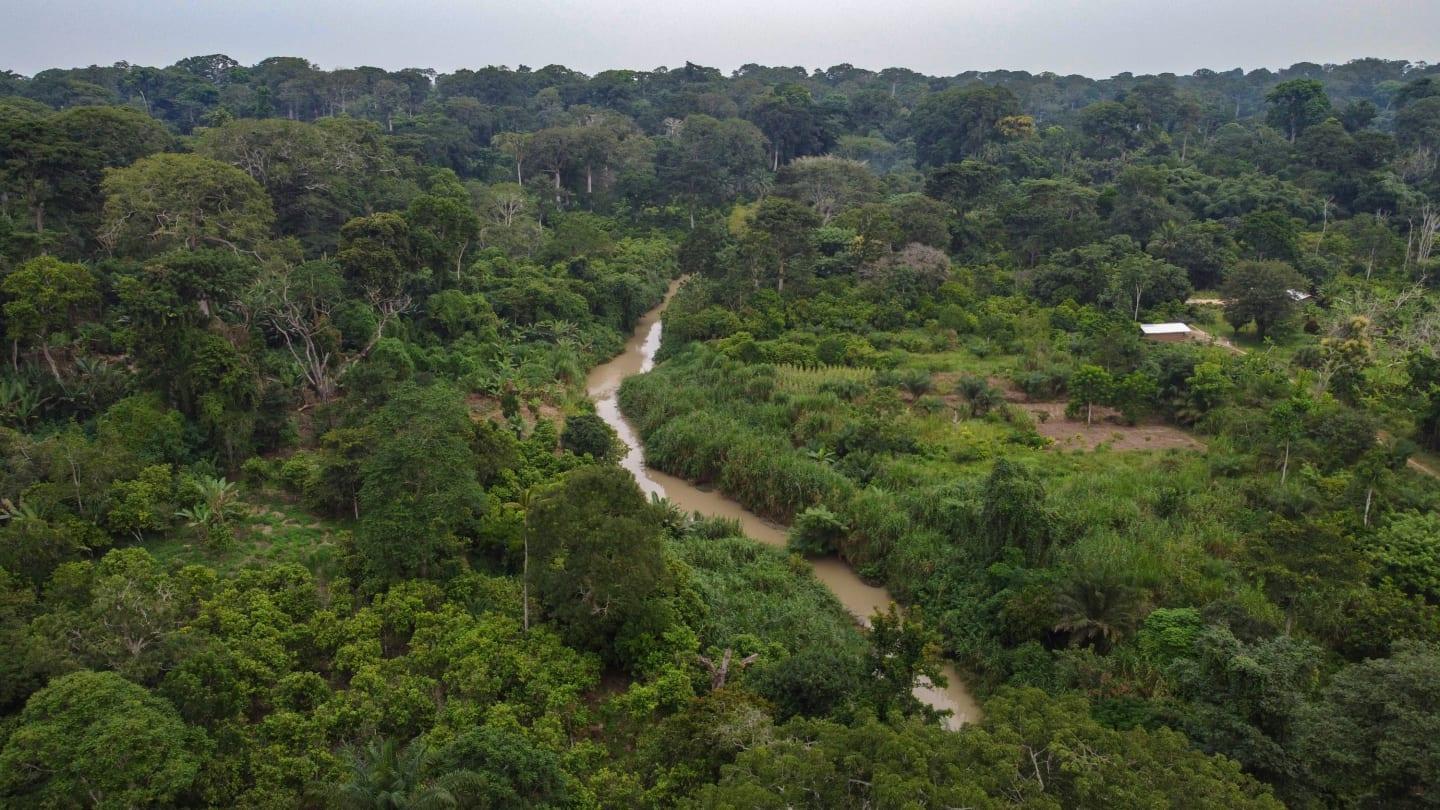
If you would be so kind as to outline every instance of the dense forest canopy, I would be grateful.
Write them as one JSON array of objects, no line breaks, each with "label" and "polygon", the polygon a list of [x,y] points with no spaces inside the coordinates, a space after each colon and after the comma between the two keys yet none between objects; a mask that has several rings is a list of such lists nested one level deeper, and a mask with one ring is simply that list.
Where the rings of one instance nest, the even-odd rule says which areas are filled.
[{"label": "dense forest canopy", "polygon": [[[1106,79],[999,71],[930,78],[902,68],[681,67],[582,74],[559,66],[457,70],[322,69],[299,57],[247,64],[210,54],[160,68],[126,64],[0,77],[0,669],[0,805],[18,807],[1431,807],[1440,797],[1440,66],[1391,60]],[[716,489],[789,530],[788,550],[757,545],[736,526],[645,497],[619,462],[626,448],[586,395],[586,378],[671,291],[657,367],[626,382],[618,398],[655,468]],[[805,561],[836,556],[901,603],[871,617],[850,616]],[[952,661],[984,705],[984,718],[953,731],[913,689],[941,672]],[[1140,323],[1186,323],[1191,340],[1145,340]]]}]

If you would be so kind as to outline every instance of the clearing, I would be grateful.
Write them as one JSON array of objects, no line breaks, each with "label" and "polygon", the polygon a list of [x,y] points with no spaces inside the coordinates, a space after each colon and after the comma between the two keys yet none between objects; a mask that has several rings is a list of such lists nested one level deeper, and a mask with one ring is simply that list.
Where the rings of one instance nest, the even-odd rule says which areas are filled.
[{"label": "clearing", "polygon": [[1072,420],[1065,417],[1066,402],[1028,402],[1015,405],[1035,417],[1036,431],[1053,441],[1051,448],[1057,450],[1094,450],[1102,446],[1119,451],[1179,449],[1194,450],[1204,449],[1204,444],[1189,434],[1176,427],[1156,422],[1127,425],[1122,422],[1118,413],[1108,407],[1095,407],[1092,423],[1087,426],[1083,420]]}]

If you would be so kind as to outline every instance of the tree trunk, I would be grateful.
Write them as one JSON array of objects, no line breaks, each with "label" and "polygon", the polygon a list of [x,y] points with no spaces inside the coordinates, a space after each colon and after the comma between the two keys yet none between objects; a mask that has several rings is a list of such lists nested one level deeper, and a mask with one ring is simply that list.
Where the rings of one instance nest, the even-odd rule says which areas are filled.
[{"label": "tree trunk", "polygon": [[1087,400],[1086,407],[1086,423],[1087,427],[1091,426],[1092,421],[1093,403]]},{"label": "tree trunk", "polygon": [[64,385],[63,380],[57,365],[47,346],[42,335],[40,346],[42,354],[58,384],[64,391]]},{"label": "tree trunk", "polygon": [[529,624],[528,575],[528,527],[523,532],[524,553],[522,565],[522,602],[523,628],[528,634]]},{"label": "tree trunk", "polygon": [[1284,455],[1282,465],[1282,478],[1281,482],[1282,486],[1285,484],[1288,476],[1288,463],[1290,455],[1290,441],[1288,438],[1285,443]]},{"label": "tree trunk", "polygon": [[1369,522],[1369,515],[1371,510],[1374,488],[1373,485],[1367,488],[1363,517],[1363,525],[1368,528]]}]

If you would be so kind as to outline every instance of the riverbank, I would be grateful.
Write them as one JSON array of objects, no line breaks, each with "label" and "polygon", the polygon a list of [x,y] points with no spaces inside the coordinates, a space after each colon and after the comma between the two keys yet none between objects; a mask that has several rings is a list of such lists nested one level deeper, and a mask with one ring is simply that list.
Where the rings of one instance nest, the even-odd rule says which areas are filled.
[{"label": "riverbank", "polygon": [[[737,521],[747,536],[769,546],[786,547],[786,527],[762,518],[717,491],[702,489],[683,479],[647,467],[639,435],[620,410],[617,393],[625,378],[651,370],[661,341],[663,312],[680,284],[674,281],[662,302],[641,319],[623,351],[612,360],[593,369],[587,379],[587,393],[595,403],[597,414],[615,430],[627,448],[621,465],[632,474],[644,492],[669,499],[684,511]],[[810,559],[815,575],[863,625],[876,610],[884,610],[894,599],[885,589],[866,584],[844,561],[833,557]],[[945,674],[949,684],[944,688],[925,686],[916,688],[915,695],[929,706],[951,712],[951,728],[981,719],[981,709],[952,665],[945,664]]]}]

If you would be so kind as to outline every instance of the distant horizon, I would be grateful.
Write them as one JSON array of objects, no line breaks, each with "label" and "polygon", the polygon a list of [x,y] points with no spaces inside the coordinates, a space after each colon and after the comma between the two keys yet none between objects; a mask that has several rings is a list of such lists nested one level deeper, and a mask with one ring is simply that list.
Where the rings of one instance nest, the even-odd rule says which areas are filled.
[{"label": "distant horizon", "polygon": [[1011,0],[999,6],[975,0],[896,0],[881,7],[852,0],[797,0],[782,5],[764,0],[736,0],[722,7],[651,0],[613,0],[604,4],[574,0],[534,0],[522,7],[472,0],[312,0],[301,5],[262,0],[244,4],[182,0],[53,0],[43,3],[11,1],[0,37],[0,67],[28,76],[50,68],[106,66],[119,62],[163,67],[188,56],[223,53],[247,65],[275,55],[298,55],[328,70],[361,65],[391,70],[419,68],[445,73],[494,65],[563,65],[591,76],[606,70],[676,68],[688,61],[731,73],[743,64],[820,69],[841,64],[904,68],[937,78],[967,72],[1019,71],[1104,79],[1123,74],[1188,76],[1196,70],[1277,70],[1297,63],[1342,64],[1356,59],[1401,57],[1419,65],[1440,62],[1440,3],[1410,0],[1337,3],[1318,10],[1298,0],[1214,0],[1157,5],[1141,0]]},{"label": "distant horizon", "polygon": [[1187,70],[1125,71],[1105,75],[1016,67],[969,68],[941,73],[929,72],[902,64],[874,66],[840,62],[827,65],[806,65],[782,63],[745,62],[729,67],[689,60],[675,64],[646,67],[619,65],[589,70],[561,62],[479,63],[443,68],[420,64],[387,65],[368,62],[326,64],[297,53],[276,53],[254,59],[243,59],[220,50],[188,54],[172,59],[149,62],[121,58],[110,63],[94,62],[87,64],[49,65],[27,73],[0,63],[0,71],[9,71],[28,79],[47,70],[82,70],[92,68],[108,68],[120,63],[143,67],[167,68],[186,58],[213,55],[228,56],[244,67],[252,67],[269,58],[304,58],[317,69],[325,72],[364,68],[376,68],[391,72],[406,70],[432,71],[438,75],[452,74],[461,70],[478,70],[492,67],[509,70],[527,69],[533,72],[552,65],[561,66],[590,77],[609,71],[630,70],[639,72],[670,71],[683,68],[687,62],[699,67],[716,69],[728,77],[747,65],[781,69],[802,68],[809,74],[844,65],[874,73],[890,69],[903,69],[931,78],[948,78],[965,74],[1026,73],[1036,77],[1048,74],[1067,78],[1076,76],[1094,81],[1109,81],[1126,74],[1137,77],[1160,76],[1189,77],[1201,70],[1223,73],[1239,69],[1246,75],[1261,70],[1277,73],[1301,64],[1314,64],[1322,66],[1339,66],[1365,59],[1376,59],[1388,62],[1403,62],[1420,69],[1440,64],[1422,60],[1370,54],[1337,61],[1304,59],[1284,64],[1222,67],[1206,65]]}]

